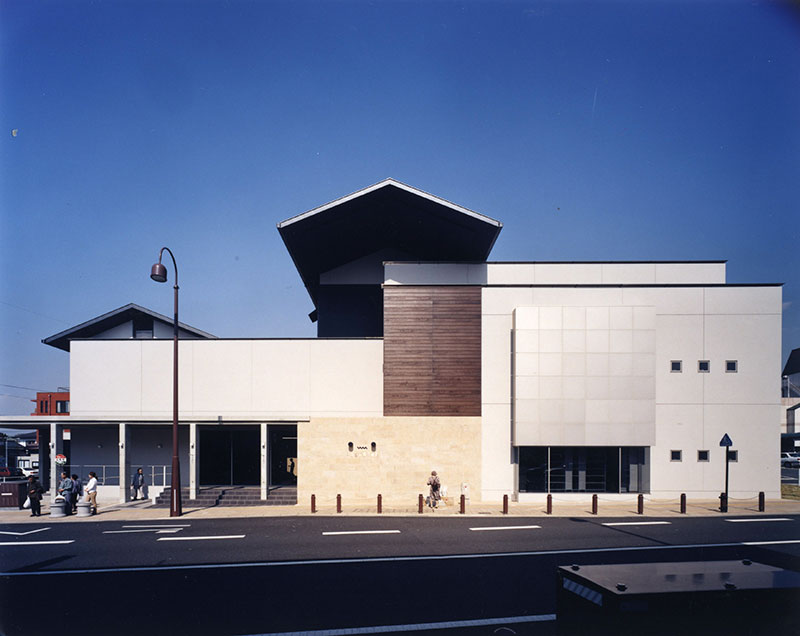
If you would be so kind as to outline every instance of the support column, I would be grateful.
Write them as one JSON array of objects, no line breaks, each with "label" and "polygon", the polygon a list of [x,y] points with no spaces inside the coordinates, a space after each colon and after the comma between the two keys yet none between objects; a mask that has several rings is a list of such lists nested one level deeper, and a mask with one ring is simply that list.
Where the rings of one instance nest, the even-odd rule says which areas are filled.
[{"label": "support column", "polygon": [[124,503],[128,501],[130,496],[130,490],[128,482],[130,478],[130,469],[128,449],[130,441],[130,431],[126,423],[119,423],[119,440],[118,444],[119,452],[119,502]]},{"label": "support column", "polygon": [[55,458],[61,451],[63,446],[62,433],[62,426],[51,421],[50,426],[49,459],[50,481],[50,497],[51,505],[54,503],[60,478],[60,473],[61,467],[56,464]]},{"label": "support column", "polygon": [[197,423],[190,423],[189,428],[189,496],[190,500],[196,500],[198,491],[198,465],[197,461],[199,452],[200,452],[197,432]]},{"label": "support column", "polygon": [[268,442],[268,435],[267,437],[268,428],[266,423],[261,423],[260,426],[261,455],[260,472],[260,476],[261,492],[260,496],[262,500],[266,500],[268,493],[268,458],[267,454]]}]

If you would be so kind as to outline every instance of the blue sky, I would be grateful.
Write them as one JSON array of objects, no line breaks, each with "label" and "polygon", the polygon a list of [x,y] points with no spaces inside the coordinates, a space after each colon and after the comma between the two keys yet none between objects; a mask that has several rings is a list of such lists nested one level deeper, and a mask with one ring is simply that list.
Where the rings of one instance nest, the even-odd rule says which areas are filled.
[{"label": "blue sky", "polygon": [[169,316],[172,291],[147,276],[162,244],[170,246],[179,262],[182,321],[222,337],[314,336],[314,327],[305,316],[313,308],[275,228],[275,223],[391,176],[505,223],[491,260],[614,260],[727,259],[729,283],[784,282],[783,357],[800,344],[800,13],[786,5],[761,2],[121,2],[48,2],[15,0],[0,4],[0,414],[29,414],[34,390],[69,385],[68,354],[41,344],[42,338],[133,301]]}]

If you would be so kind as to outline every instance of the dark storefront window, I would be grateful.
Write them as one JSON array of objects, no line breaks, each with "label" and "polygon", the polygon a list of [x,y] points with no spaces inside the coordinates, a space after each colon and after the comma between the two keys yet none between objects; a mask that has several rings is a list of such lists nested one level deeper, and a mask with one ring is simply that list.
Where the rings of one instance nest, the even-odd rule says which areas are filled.
[{"label": "dark storefront window", "polygon": [[641,447],[520,447],[519,452],[519,492],[581,492],[616,493],[649,492],[649,474],[648,449]]}]

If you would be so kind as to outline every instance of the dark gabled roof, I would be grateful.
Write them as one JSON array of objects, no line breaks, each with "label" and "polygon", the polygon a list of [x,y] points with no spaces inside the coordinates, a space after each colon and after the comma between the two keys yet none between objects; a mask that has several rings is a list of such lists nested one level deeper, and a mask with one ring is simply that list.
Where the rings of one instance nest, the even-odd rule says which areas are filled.
[{"label": "dark gabled roof", "polygon": [[[116,326],[127,322],[139,317],[148,317],[170,326],[174,325],[172,319],[144,307],[131,303],[124,306],[94,318],[44,339],[43,343],[66,351],[70,351],[70,341],[74,339],[84,339],[91,338]],[[206,339],[216,339],[213,335],[179,322],[179,328],[199,338]]]},{"label": "dark gabled roof", "polygon": [[785,366],[782,372],[782,376],[787,376],[796,374],[800,372],[800,348],[792,350],[788,358]]},{"label": "dark gabled roof", "polygon": [[365,256],[390,248],[409,255],[409,260],[433,260],[442,262],[463,261],[484,262],[488,256],[502,227],[502,223],[392,179],[386,180],[279,223],[278,230],[312,299],[316,303],[320,274]]}]

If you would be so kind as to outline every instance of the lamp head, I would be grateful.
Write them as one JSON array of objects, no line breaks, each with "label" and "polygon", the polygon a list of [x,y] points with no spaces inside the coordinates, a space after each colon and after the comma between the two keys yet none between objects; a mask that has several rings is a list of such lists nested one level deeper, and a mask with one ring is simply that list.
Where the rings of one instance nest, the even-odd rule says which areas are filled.
[{"label": "lamp head", "polygon": [[160,261],[152,266],[150,276],[154,281],[158,282],[163,283],[167,281],[167,272],[165,267]]}]

